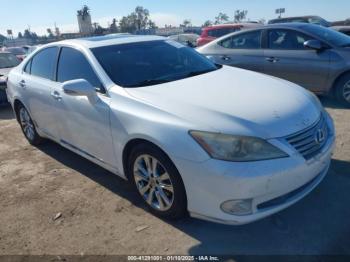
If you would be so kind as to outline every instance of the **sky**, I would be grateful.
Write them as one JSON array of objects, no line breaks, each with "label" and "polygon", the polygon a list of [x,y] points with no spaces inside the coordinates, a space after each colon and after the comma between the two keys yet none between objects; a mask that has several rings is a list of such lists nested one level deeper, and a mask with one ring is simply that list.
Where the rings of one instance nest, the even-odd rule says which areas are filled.
[{"label": "sky", "polygon": [[53,29],[55,24],[59,27],[61,32],[77,32],[78,28],[76,14],[76,10],[80,9],[85,4],[89,6],[91,10],[92,21],[100,24],[101,26],[106,27],[114,18],[118,19],[132,12],[136,6],[142,6],[150,11],[151,19],[156,22],[158,27],[163,27],[165,24],[170,25],[177,26],[185,19],[190,19],[193,25],[201,25],[207,20],[214,20],[219,12],[225,13],[232,18],[236,9],[249,11],[247,17],[251,20],[258,20],[262,18],[267,20],[278,17],[275,13],[276,8],[285,8],[287,13],[283,16],[318,15],[330,21],[338,20],[342,20],[350,17],[350,0],[268,0],[102,0],[60,0],[56,1],[46,0],[0,0],[0,14],[1,18],[0,27],[0,34],[6,35],[6,29],[12,29],[16,37],[19,31],[22,32],[29,27],[31,31],[41,35],[46,34],[46,29],[49,28]]}]

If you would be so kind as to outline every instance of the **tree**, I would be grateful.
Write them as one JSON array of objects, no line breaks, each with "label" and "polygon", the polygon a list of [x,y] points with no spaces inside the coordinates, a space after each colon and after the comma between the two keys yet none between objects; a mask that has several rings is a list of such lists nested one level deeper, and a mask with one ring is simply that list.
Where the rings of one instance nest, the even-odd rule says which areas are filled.
[{"label": "tree", "polygon": [[136,26],[138,30],[145,29],[147,26],[149,18],[149,10],[142,7],[142,6],[138,6],[135,8],[136,20]]},{"label": "tree", "polygon": [[234,14],[234,22],[239,23],[237,22],[241,22],[246,19],[246,18],[248,11],[246,10],[236,10]]},{"label": "tree", "polygon": [[131,33],[137,30],[140,30],[148,28],[154,27],[155,25],[153,21],[150,22],[149,15],[150,15],[148,9],[146,9],[141,6],[136,6],[135,11],[128,15],[123,17],[122,18],[119,22],[120,30],[122,32],[129,32]]},{"label": "tree", "polygon": [[202,27],[206,27],[214,25],[213,24],[213,22],[209,20],[205,21],[203,25],[202,26]]},{"label": "tree", "polygon": [[18,33],[18,38],[23,38],[23,36],[21,32]]},{"label": "tree", "polygon": [[90,8],[86,5],[84,5],[81,9],[77,11],[77,15],[82,17],[82,20],[86,20],[85,19],[90,13]]},{"label": "tree", "polygon": [[113,33],[117,33],[118,31],[117,24],[117,20],[115,18],[112,20],[112,24],[110,26],[110,32]]},{"label": "tree", "polygon": [[157,27],[154,21],[150,20],[149,20],[147,24],[147,28],[152,29],[156,29]]},{"label": "tree", "polygon": [[180,27],[182,27],[186,28],[187,27],[191,27],[192,25],[190,20],[189,19],[185,19],[181,25],[180,23]]},{"label": "tree", "polygon": [[47,28],[47,32],[49,36],[47,37],[52,38],[54,37],[52,30],[49,28]]},{"label": "tree", "polygon": [[229,20],[229,16],[227,14],[223,13],[220,12],[216,18],[215,16],[215,24],[220,24],[228,21]]},{"label": "tree", "polygon": [[137,18],[136,14],[134,12],[130,14],[130,15],[122,17],[122,18],[119,23],[121,33],[122,32],[127,32],[132,33],[137,30],[137,26],[136,22]]},{"label": "tree", "polygon": [[98,35],[102,35],[104,33],[105,29],[98,24],[97,24],[94,31],[94,34]]},{"label": "tree", "polygon": [[60,31],[59,27],[55,27],[55,35],[58,37],[60,37]]}]

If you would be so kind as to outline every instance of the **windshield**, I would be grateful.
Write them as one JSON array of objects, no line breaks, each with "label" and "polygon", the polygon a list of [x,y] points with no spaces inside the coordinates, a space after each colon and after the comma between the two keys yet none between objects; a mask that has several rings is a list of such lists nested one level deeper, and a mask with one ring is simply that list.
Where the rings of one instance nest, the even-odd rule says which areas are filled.
[{"label": "windshield", "polygon": [[306,25],[301,28],[312,34],[319,37],[320,39],[328,42],[333,45],[337,47],[350,47],[350,37],[334,30],[319,26],[313,25]]},{"label": "windshield", "polygon": [[159,40],[157,41],[152,41],[132,43],[93,48],[92,51],[101,65],[113,82],[122,87],[136,87],[152,85],[173,81],[209,72],[218,69],[216,65],[206,58],[194,50],[176,42],[169,40],[165,41]]},{"label": "windshield", "polygon": [[11,68],[17,66],[20,62],[17,58],[17,57],[10,53],[0,53],[0,68]]}]

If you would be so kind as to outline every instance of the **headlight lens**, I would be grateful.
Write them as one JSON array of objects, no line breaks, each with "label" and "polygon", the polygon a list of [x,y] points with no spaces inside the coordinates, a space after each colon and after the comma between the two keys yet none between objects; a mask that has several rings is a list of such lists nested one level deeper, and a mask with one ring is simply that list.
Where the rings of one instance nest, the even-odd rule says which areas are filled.
[{"label": "headlight lens", "polygon": [[191,136],[196,140],[211,157],[216,159],[235,162],[257,161],[271,159],[287,157],[288,155],[276,147],[264,140],[259,138],[253,137],[240,136],[228,135],[217,133],[206,132],[196,131],[190,131]]},{"label": "headlight lens", "polygon": [[6,82],[7,80],[7,76],[4,75],[0,75],[0,82]]}]

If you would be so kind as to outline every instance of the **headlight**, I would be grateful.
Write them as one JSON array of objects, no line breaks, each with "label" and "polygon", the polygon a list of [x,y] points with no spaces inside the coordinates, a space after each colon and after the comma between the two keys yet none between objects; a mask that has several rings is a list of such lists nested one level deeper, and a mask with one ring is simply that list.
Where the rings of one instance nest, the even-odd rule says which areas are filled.
[{"label": "headlight", "polygon": [[282,151],[266,141],[262,139],[254,137],[228,135],[217,133],[206,132],[196,131],[190,131],[191,136],[199,143],[202,147],[211,157],[216,159],[235,162],[258,161],[263,160],[281,158],[289,156]]},{"label": "headlight", "polygon": [[2,83],[7,81],[7,76],[3,75],[0,75],[0,82]]}]

